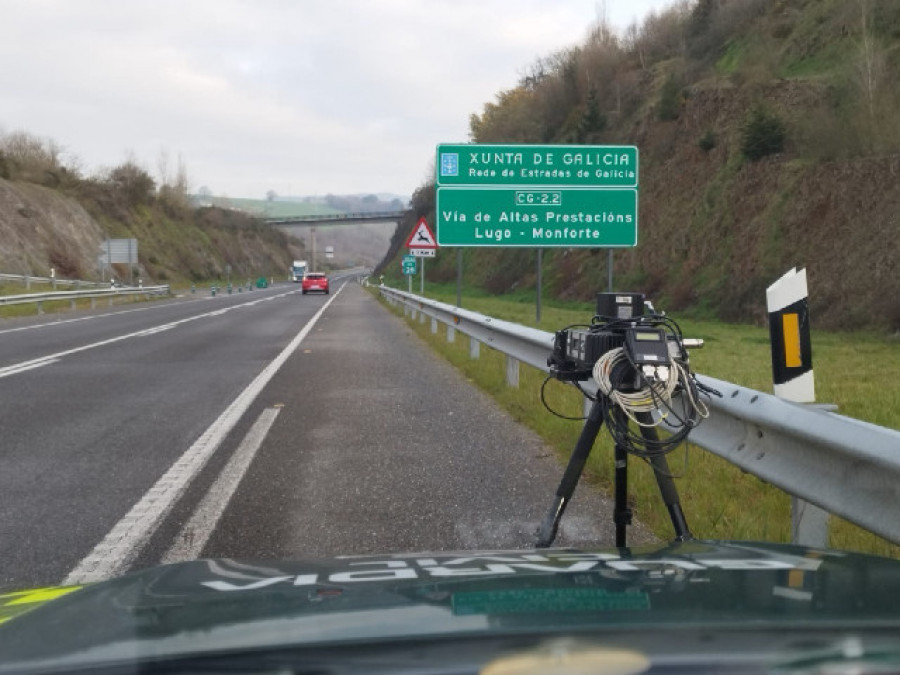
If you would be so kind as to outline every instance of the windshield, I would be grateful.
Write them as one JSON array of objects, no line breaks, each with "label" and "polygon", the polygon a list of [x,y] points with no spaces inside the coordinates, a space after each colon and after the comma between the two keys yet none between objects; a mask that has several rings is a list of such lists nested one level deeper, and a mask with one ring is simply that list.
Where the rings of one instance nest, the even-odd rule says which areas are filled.
[{"label": "windshield", "polygon": [[[11,3],[0,23],[3,97],[0,127],[0,645],[20,645],[21,663],[53,669],[264,650],[356,643],[374,649],[399,635],[419,642],[500,638],[503,650],[544,646],[543,636],[652,653],[640,631],[684,632],[662,642],[700,656],[714,631],[762,630],[749,647],[781,635],[778,664],[823,632],[822,650],[854,655],[840,640],[859,638],[867,655],[897,616],[883,601],[896,589],[900,463],[900,290],[897,191],[900,5],[892,0],[633,0],[404,2],[86,2]],[[612,626],[622,627],[622,641],[603,639]]]}]

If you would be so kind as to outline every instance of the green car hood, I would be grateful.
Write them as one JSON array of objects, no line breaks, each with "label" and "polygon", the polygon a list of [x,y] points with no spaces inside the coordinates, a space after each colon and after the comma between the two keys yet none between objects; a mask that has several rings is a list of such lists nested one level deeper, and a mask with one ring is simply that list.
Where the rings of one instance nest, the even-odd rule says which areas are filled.
[{"label": "green car hood", "polygon": [[0,673],[104,664],[290,646],[344,645],[399,640],[534,634],[610,634],[627,631],[745,630],[754,627],[776,632],[812,626],[892,630],[900,637],[900,561],[856,554],[768,544],[693,541],[646,549],[488,551],[360,556],[292,562],[200,560],[157,567],[80,588],[49,589],[5,595],[0,598]]}]

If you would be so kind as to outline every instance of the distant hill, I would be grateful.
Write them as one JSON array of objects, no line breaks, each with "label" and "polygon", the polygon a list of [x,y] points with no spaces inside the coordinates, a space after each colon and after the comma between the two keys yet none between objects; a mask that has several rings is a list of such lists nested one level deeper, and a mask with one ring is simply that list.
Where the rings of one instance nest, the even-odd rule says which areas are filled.
[{"label": "distant hill", "polygon": [[261,200],[246,198],[212,197],[202,200],[195,198],[196,203],[209,206],[215,206],[220,208],[237,210],[263,218],[283,218],[296,216],[317,215],[326,215],[341,212],[327,205],[303,201],[290,201],[278,199],[274,200]]},{"label": "distant hill", "polygon": [[363,213],[401,210],[406,208],[408,200],[395,195],[376,195],[370,194],[348,195],[329,195],[322,197],[287,197],[275,196],[271,199],[260,200],[256,199],[206,196],[192,195],[192,202],[198,206],[216,206],[221,208],[238,210],[265,218],[282,218],[311,215],[325,215],[341,213]]},{"label": "distant hill", "polygon": [[[328,195],[320,197],[283,197],[273,195],[273,199],[261,200],[242,198],[208,197],[194,197],[195,203],[213,205],[220,208],[238,210],[262,218],[287,218],[314,215],[325,215],[341,213],[372,213],[403,210],[409,201],[395,195],[356,194],[352,195]],[[389,247],[393,225],[381,223],[337,226],[319,225],[316,229],[317,264],[319,269],[330,267],[376,266]],[[302,243],[311,252],[313,247],[312,234],[308,227],[287,225],[278,227]],[[323,257],[326,246],[334,247],[334,256],[331,260]]]}]

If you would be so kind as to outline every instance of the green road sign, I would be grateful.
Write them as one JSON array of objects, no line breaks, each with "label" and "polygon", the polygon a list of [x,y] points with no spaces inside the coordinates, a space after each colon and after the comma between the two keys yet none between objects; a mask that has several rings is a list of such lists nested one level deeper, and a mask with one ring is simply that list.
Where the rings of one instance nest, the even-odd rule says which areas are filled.
[{"label": "green road sign", "polygon": [[440,246],[511,246],[534,247],[634,247],[637,243],[637,192],[635,188],[613,189],[584,189],[512,187],[506,188],[438,187],[436,201],[437,239]]},{"label": "green road sign", "polygon": [[634,146],[529,145],[442,144],[437,147],[437,186],[534,186],[633,188],[638,187],[638,149]]},{"label": "green road sign", "polygon": [[412,275],[416,274],[416,258],[411,255],[405,255],[402,260],[402,273],[405,275]]}]

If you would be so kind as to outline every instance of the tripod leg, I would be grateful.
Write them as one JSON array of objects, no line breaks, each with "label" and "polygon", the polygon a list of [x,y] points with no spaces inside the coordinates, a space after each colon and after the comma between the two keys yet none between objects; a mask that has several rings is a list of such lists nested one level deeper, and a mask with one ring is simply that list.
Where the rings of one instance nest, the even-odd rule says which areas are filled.
[{"label": "tripod leg", "polygon": [[[676,486],[670,472],[669,466],[665,455],[657,455],[650,459],[663,501],[666,506],[670,516],[676,536],[676,540],[681,541],[689,540],[693,538],[682,510]],[[647,427],[641,426],[641,433],[648,441],[658,441],[659,437],[655,427]],[[645,424],[653,421],[651,413],[636,413],[637,419]]]},{"label": "tripod leg", "polygon": [[538,532],[537,548],[543,548],[551,546],[557,533],[560,520],[581,476],[583,469],[603,422],[602,404],[598,398],[592,405],[587,419],[569,461],[558,489],[552,506],[541,525]]},{"label": "tripod leg", "polygon": [[613,517],[615,528],[615,546],[621,548],[626,546],[626,527],[632,523],[632,513],[627,504],[627,467],[628,455],[624,448],[616,444],[614,457],[615,467],[614,473],[615,487],[615,501]]}]

